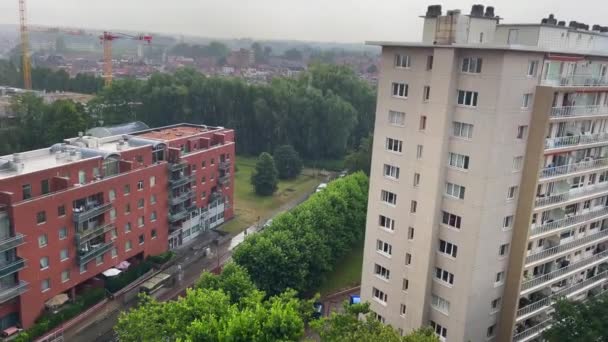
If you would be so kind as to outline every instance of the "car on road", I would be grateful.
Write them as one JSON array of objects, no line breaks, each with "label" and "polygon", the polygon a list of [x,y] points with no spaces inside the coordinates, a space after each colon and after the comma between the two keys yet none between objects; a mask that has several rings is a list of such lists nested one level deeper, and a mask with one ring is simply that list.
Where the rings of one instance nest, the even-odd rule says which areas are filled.
[{"label": "car on road", "polygon": [[319,184],[316,190],[316,192],[320,192],[324,190],[327,186],[327,183],[323,183]]}]

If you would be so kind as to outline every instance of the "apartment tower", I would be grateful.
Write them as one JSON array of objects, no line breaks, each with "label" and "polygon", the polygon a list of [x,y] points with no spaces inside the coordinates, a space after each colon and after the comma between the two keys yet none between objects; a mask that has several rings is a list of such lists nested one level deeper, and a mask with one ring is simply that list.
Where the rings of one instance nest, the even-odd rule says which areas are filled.
[{"label": "apartment tower", "polygon": [[364,300],[370,301],[374,316],[404,333],[429,324],[444,341],[530,341],[540,338],[542,331],[551,325],[552,304],[561,296],[578,301],[608,290],[608,77],[608,27],[559,21],[551,15],[539,24],[501,24],[493,8],[475,4],[468,15],[456,9],[443,14],[440,6],[430,6],[425,16],[422,43],[369,42],[382,47],[361,293]]}]

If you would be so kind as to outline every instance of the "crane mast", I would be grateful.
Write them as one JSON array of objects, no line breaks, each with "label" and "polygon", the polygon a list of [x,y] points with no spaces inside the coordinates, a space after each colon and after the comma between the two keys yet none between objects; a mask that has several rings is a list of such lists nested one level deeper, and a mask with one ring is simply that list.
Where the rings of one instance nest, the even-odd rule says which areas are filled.
[{"label": "crane mast", "polygon": [[26,5],[25,0],[19,0],[20,26],[21,49],[22,57],[22,70],[24,82],[24,89],[32,89],[31,70],[31,64],[29,52],[29,35],[27,26],[26,15]]}]

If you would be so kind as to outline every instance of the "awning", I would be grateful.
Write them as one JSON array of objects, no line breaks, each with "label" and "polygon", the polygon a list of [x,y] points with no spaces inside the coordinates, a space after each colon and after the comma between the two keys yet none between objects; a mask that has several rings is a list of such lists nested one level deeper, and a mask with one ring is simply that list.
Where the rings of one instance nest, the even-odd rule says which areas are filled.
[{"label": "awning", "polygon": [[122,272],[122,271],[116,268],[111,268],[101,273],[107,277],[112,277],[116,276]]},{"label": "awning", "polygon": [[62,305],[68,301],[69,299],[68,295],[64,293],[55,296],[48,300],[45,304],[46,306],[50,308],[54,308]]},{"label": "awning", "polygon": [[118,264],[115,268],[119,269],[120,270],[124,270],[128,269],[128,268],[130,265],[131,264],[127,261],[122,261],[122,262]]}]

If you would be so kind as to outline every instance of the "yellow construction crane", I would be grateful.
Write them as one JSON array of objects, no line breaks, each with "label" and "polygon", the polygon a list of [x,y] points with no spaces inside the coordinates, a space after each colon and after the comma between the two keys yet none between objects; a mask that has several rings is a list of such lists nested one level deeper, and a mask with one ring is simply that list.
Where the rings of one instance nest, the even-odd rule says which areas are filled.
[{"label": "yellow construction crane", "polygon": [[22,70],[24,81],[24,89],[32,89],[31,70],[31,63],[29,53],[29,35],[27,26],[26,15],[26,4],[25,0],[19,0],[20,24],[21,45],[22,59]]}]

